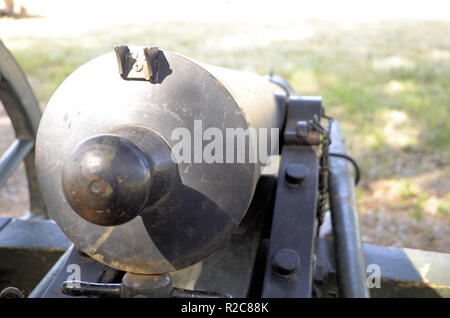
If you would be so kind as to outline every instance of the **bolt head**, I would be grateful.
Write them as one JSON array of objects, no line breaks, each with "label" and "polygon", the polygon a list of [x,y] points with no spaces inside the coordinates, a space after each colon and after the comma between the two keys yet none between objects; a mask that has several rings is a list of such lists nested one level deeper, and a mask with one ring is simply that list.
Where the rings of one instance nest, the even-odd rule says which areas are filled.
[{"label": "bolt head", "polygon": [[307,178],[309,174],[309,170],[305,165],[301,164],[289,164],[286,170],[286,174],[285,176],[287,181],[292,184],[299,184],[303,182],[303,180]]},{"label": "bolt head", "polygon": [[0,298],[24,298],[24,295],[22,291],[17,288],[13,287],[8,287],[1,290],[0,294]]},{"label": "bolt head", "polygon": [[274,272],[283,275],[288,275],[294,273],[300,266],[300,257],[297,252],[293,250],[288,248],[284,248],[277,251],[273,258],[272,263],[272,267]]}]

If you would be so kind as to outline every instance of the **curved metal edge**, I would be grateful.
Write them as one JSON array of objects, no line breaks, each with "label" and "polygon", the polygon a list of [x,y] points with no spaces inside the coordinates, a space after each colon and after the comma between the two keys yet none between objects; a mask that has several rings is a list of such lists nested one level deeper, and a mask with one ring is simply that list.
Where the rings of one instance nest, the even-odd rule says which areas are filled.
[{"label": "curved metal edge", "polygon": [[275,74],[271,74],[269,75],[268,75],[263,76],[269,80],[269,81],[274,83],[281,87],[285,92],[287,96],[288,97],[297,95],[296,93],[287,80],[280,76]]},{"label": "curved metal edge", "polygon": [[[365,298],[369,297],[369,293],[366,282],[366,274],[364,257],[360,237],[353,175],[346,159],[336,157],[329,157],[331,172],[329,179],[330,189],[330,201],[333,229],[339,289],[339,293],[342,297],[359,298]],[[331,142],[330,151],[345,154],[346,150],[343,138],[338,123],[334,121],[331,128]]]},{"label": "curved metal edge", "polygon": [[24,158],[29,152],[34,145],[32,141],[20,139],[16,139],[6,151],[0,159],[0,189],[4,185],[9,177],[17,167]]},{"label": "curved metal edge", "polygon": [[[12,55],[0,39],[0,79],[7,82],[20,103],[20,111],[26,115],[28,127],[16,126],[14,128],[18,134],[26,134],[28,131],[30,135],[27,137],[35,138],[42,113],[40,109],[39,103],[24,73]],[[13,122],[15,126],[15,118],[11,118]]]},{"label": "curved metal edge", "polygon": [[46,207],[42,199],[39,186],[36,175],[35,166],[34,144],[40,120],[42,113],[40,109],[39,103],[24,73],[12,55],[0,39],[0,85],[0,98],[12,122],[17,138],[25,140],[29,140],[33,142],[33,146],[23,160],[24,161],[29,191],[30,210],[35,216],[48,218]]}]

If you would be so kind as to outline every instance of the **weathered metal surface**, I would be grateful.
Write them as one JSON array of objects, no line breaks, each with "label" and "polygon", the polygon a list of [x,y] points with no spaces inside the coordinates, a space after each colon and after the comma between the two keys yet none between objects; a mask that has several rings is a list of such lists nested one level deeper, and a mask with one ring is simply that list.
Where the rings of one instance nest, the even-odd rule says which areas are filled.
[{"label": "weathered metal surface", "polygon": [[166,298],[170,296],[172,289],[172,282],[171,278],[169,274],[151,275],[144,275],[128,273],[123,276],[121,292],[121,296],[125,298],[147,297],[154,298]]},{"label": "weathered metal surface", "polygon": [[264,258],[257,260],[257,252],[260,245],[263,233],[263,228],[271,216],[274,202],[276,183],[276,177],[264,177],[260,179],[251,205],[244,219],[230,238],[226,241],[212,254],[201,262],[184,269],[171,273],[174,286],[179,288],[200,291],[216,291],[228,294],[235,298],[252,297],[260,297],[264,268]]},{"label": "weathered metal surface", "polygon": [[301,137],[296,128],[296,123],[301,120],[306,122],[320,118],[322,112],[321,105],[321,98],[290,96],[288,102],[286,125],[283,134],[285,143],[282,149],[281,164],[278,182],[270,236],[268,256],[266,265],[262,297],[311,297],[312,289],[312,269],[315,240],[317,228],[317,199],[319,166],[317,140],[320,136],[313,134],[307,138]]},{"label": "weathered metal surface", "polygon": [[[250,209],[243,221],[232,237],[228,240],[215,252],[201,262],[188,268],[171,273],[174,286],[184,289],[200,291],[219,291],[231,294],[234,297],[245,297],[250,296],[257,297],[261,295],[255,287],[263,278],[263,273],[258,273],[258,260],[255,261],[255,254],[259,244],[264,245],[264,240],[261,241],[261,227],[269,221],[263,217],[269,217],[272,208],[271,199],[275,185],[273,178],[263,178],[258,186]],[[450,297],[449,291],[450,281],[449,272],[450,258],[449,254],[421,251],[417,250],[390,248],[364,244],[364,249],[366,264],[377,264],[381,270],[381,288],[371,289],[371,297]],[[317,259],[314,273],[316,297],[332,297],[339,296],[336,278],[336,267],[334,255],[333,242],[327,239],[318,239],[315,250]],[[58,297],[66,297],[60,291],[62,282],[68,279],[67,264],[79,264],[82,273],[93,273],[93,275],[82,275],[82,279],[91,282],[112,282],[112,280],[104,280],[106,267],[99,263],[82,256],[76,251],[67,251],[77,255],[69,261],[63,260],[64,265],[55,265],[56,269],[51,271],[53,279],[61,272],[58,279],[47,292],[47,296]],[[267,259],[263,256],[259,261]]]},{"label": "weathered metal surface", "polygon": [[[232,233],[244,216],[251,201],[260,173],[260,163],[249,162],[241,163],[237,161],[238,154],[234,153],[233,163],[214,163],[198,162],[199,157],[191,158],[193,163],[180,163],[174,168],[175,177],[159,183],[164,187],[169,187],[167,194],[159,193],[152,189],[141,215],[121,225],[100,226],[86,220],[75,213],[67,201],[61,186],[62,168],[69,155],[81,142],[93,136],[113,134],[121,137],[125,128],[135,132],[136,138],[131,132],[126,136],[146,157],[153,164],[160,159],[166,161],[158,152],[146,149],[144,129],[158,136],[171,149],[178,141],[171,138],[174,128],[184,128],[194,137],[200,131],[194,120],[202,120],[201,129],[216,128],[226,136],[226,128],[241,128],[245,131],[248,127],[269,129],[268,139],[270,140],[270,128],[280,128],[284,111],[273,94],[282,92],[280,88],[259,76],[201,64],[171,52],[159,51],[158,56],[167,60],[166,76],[155,83],[145,81],[123,80],[117,72],[117,61],[114,53],[104,55],[89,62],[73,73],[57,90],[50,101],[41,122],[37,140],[37,169],[45,200],[51,215],[70,239],[83,251],[95,259],[120,270],[149,274],[168,272],[189,266],[207,257]],[[98,73],[102,75],[102,85],[97,84]],[[251,136],[248,142],[254,146],[257,140]],[[277,145],[270,143],[269,152],[274,151]],[[209,143],[204,140],[199,143],[202,147]]]},{"label": "weathered metal surface", "polygon": [[[77,297],[87,297],[110,298],[116,298],[120,297],[122,284],[118,283],[114,283],[110,284],[106,283],[94,283],[79,281],[75,281],[64,281],[62,284],[61,289],[64,294],[68,296]],[[149,276],[147,275],[141,275],[144,276]],[[128,296],[132,296],[128,294]]]},{"label": "weathered metal surface", "polygon": [[322,98],[317,96],[290,96],[288,101],[289,105],[287,113],[286,122],[284,133],[284,145],[294,144],[319,145],[321,133],[310,128],[310,122],[314,120],[314,116],[317,116],[317,119],[320,118],[322,111]]},{"label": "weathered metal surface", "polygon": [[16,249],[23,247],[28,249],[32,248],[41,249],[51,249],[63,251],[70,245],[70,241],[65,236],[55,223],[53,220],[26,220],[4,217],[0,217],[0,223],[7,224],[3,227],[0,226],[0,233],[1,237],[0,244],[0,248],[12,248]]},{"label": "weathered metal surface", "polygon": [[85,296],[89,297],[112,298],[171,298],[231,298],[231,296],[225,293],[205,291],[196,291],[177,288],[172,286],[172,280],[170,274],[142,274],[126,273],[122,279],[122,283],[95,283],[79,281],[64,281],[62,287],[62,292],[69,296],[81,297]]},{"label": "weathered metal surface", "polygon": [[[361,245],[354,187],[354,180],[350,165],[346,159],[334,156],[329,156],[329,164],[331,171],[329,178],[331,215],[333,223],[333,231],[335,239],[339,286],[340,295],[343,297],[369,297],[369,292],[366,285],[365,276],[365,263]],[[346,150],[339,126],[338,122],[333,122],[331,128],[330,136],[331,140],[330,152],[346,154]]]},{"label": "weathered metal surface", "polygon": [[79,275],[79,281],[110,283],[112,281],[105,281],[102,279],[108,271],[108,267],[87,256],[82,254],[73,244],[67,252],[69,254],[65,256],[65,260],[62,262],[58,262],[58,268],[56,276],[48,286],[46,290],[40,293],[40,298],[67,298],[71,296],[66,295],[61,291],[62,283],[68,280],[74,280],[75,270]]},{"label": "weathered metal surface", "polygon": [[0,289],[10,286],[18,287],[27,295],[37,284],[69,246],[70,242],[64,235],[53,221],[47,220],[23,220],[0,217]]},{"label": "weathered metal surface", "polygon": [[16,139],[7,150],[0,158],[0,188],[5,184],[8,178],[14,171],[24,158],[34,146],[34,142],[30,140]]},{"label": "weathered metal surface", "polygon": [[[270,238],[270,244],[265,273],[262,296],[267,298],[276,297],[311,297],[312,267],[316,227],[316,195],[318,183],[318,160],[315,149],[310,146],[293,146],[289,145],[283,147],[280,175],[278,182]],[[281,249],[289,249],[297,253],[300,260],[289,273],[277,272],[274,262],[274,258]],[[309,173],[300,184],[292,184],[286,178],[286,171],[291,164],[301,164],[306,167]]]},{"label": "weathered metal surface", "polygon": [[47,273],[35,287],[32,291],[28,296],[28,298],[41,298],[48,288],[53,282],[63,267],[71,253],[73,249],[73,243],[51,268]]},{"label": "weathered metal surface", "polygon": [[[260,296],[260,290],[259,284],[262,276],[255,273],[260,271],[255,267],[261,267],[256,258],[262,234],[263,226],[267,222],[272,210],[276,183],[276,177],[263,177],[258,184],[256,195],[246,216],[229,240],[225,241],[215,252],[201,262],[187,268],[170,273],[174,288],[170,297],[222,297],[227,294],[235,297]],[[100,263],[79,256],[78,252],[71,247],[60,259],[32,293],[29,297],[65,297],[69,296],[60,292],[63,282],[68,280],[67,265],[72,264],[78,264],[82,272],[95,273],[81,276],[81,278],[91,283],[103,282],[110,283],[114,280],[104,280],[105,273],[100,275],[100,268],[107,269],[105,266],[99,267]],[[99,295],[98,291],[109,297],[119,297],[120,293],[117,288],[121,284],[102,285],[87,285],[88,293]],[[79,295],[79,289],[73,291]]]},{"label": "weathered metal surface", "polygon": [[[0,99],[11,120],[16,136],[22,143],[27,142],[34,144],[35,137],[37,133],[41,112],[38,101],[33,92],[30,85],[20,67],[0,39]],[[34,148],[32,147],[24,158],[24,161],[29,191],[30,207],[31,212],[41,216],[46,216],[46,207],[41,197],[39,185],[37,180],[34,162],[35,157]],[[5,176],[9,173],[3,172]]]},{"label": "weathered metal surface", "polygon": [[152,46],[148,47],[132,48],[132,52],[129,47],[125,45],[115,45],[114,49],[115,51],[119,69],[119,73],[123,79],[130,80],[147,80],[153,83],[159,82],[161,73],[160,70],[163,70],[165,65],[164,54],[159,55],[159,51],[158,47]]},{"label": "weathered metal surface", "polygon": [[[38,101],[25,75],[16,61],[9,51],[6,48],[2,41],[0,41],[0,80],[2,84],[0,92],[0,97],[3,97],[4,90],[8,84],[9,88],[9,95],[12,95],[17,98],[17,104],[15,109],[9,109],[2,100],[7,111],[10,116],[18,138],[29,138],[33,139],[38,130],[39,121],[41,117],[41,112]],[[12,97],[8,96],[8,101]]]},{"label": "weathered metal surface", "polygon": [[108,226],[119,225],[129,221],[138,215],[143,209],[149,194],[151,182],[151,174],[149,165],[143,153],[129,140],[115,135],[98,135],[83,141],[70,155],[65,161],[62,174],[62,183],[65,196],[72,209],[85,219],[95,224]]},{"label": "weathered metal surface", "polygon": [[0,217],[0,231],[10,222],[12,221],[12,218],[6,217]]},{"label": "weathered metal surface", "polygon": [[[373,298],[433,297],[450,297],[450,254],[412,249],[386,247],[369,244],[363,244],[364,257],[367,265],[373,264],[379,267],[380,281],[380,285],[370,289],[370,296]],[[340,296],[337,283],[336,270],[336,265],[334,253],[334,245],[331,239],[318,238],[317,243],[317,262],[322,269],[326,274],[324,279],[316,283],[322,297],[333,297]],[[367,276],[374,274],[373,270],[368,270]],[[371,282],[374,283],[373,278],[368,277]]]},{"label": "weathered metal surface", "polygon": [[450,254],[413,249],[384,247],[368,244],[364,244],[364,250],[366,265],[375,264],[380,267],[380,271],[382,279],[381,288],[374,288],[370,290],[372,297],[450,297]]}]

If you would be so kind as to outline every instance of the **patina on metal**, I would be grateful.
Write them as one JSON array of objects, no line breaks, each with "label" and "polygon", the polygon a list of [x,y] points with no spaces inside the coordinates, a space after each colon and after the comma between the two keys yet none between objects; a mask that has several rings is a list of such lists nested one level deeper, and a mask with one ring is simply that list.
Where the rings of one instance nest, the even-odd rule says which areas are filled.
[{"label": "patina on metal", "polygon": [[[258,252],[262,238],[264,225],[268,222],[273,206],[274,192],[277,178],[272,177],[262,177],[255,192],[255,196],[249,209],[244,219],[231,237],[227,240],[212,254],[200,262],[186,268],[170,273],[173,289],[170,297],[215,297],[229,295],[236,297],[259,297],[261,293],[262,268],[263,262]],[[76,293],[78,297],[90,297],[86,295],[93,292],[96,297],[120,297],[120,292],[114,287],[119,287],[122,279],[123,272],[116,273],[116,276],[107,275],[112,269],[82,254],[72,245],[51,269],[29,296],[33,298],[40,297],[48,298],[71,297],[70,294]],[[63,293],[61,288],[68,279],[67,270],[72,264],[76,264],[80,267],[81,279],[90,288],[72,289],[67,293]],[[54,227],[53,231],[63,234],[52,221]],[[22,283],[16,281],[14,286],[22,288]],[[99,295],[105,290],[104,296]],[[94,287],[101,286],[100,290]],[[92,283],[103,285],[92,285]]]},{"label": "patina on metal", "polygon": [[[354,180],[350,165],[345,158],[330,156],[329,161],[331,172],[329,177],[330,197],[331,214],[333,222],[333,228],[338,279],[339,285],[339,294],[343,297],[368,297],[369,293],[366,283],[366,277],[364,255],[362,249],[359,230],[359,226],[354,187]],[[330,135],[331,139],[330,152],[346,154],[346,150],[338,122],[332,122]]]},{"label": "patina on metal", "polygon": [[[200,129],[217,128],[225,137],[227,129],[266,128],[269,132],[266,140],[271,141],[271,128],[281,128],[284,116],[283,110],[274,94],[284,94],[280,87],[257,75],[202,64],[172,52],[148,50],[143,47],[116,47],[116,51],[99,57],[82,66],[63,82],[52,97],[41,120],[37,141],[37,170],[44,197],[52,217],[79,249],[99,261],[120,270],[143,274],[153,274],[171,272],[191,265],[205,258],[215,250],[232,234],[243,218],[251,202],[264,162],[250,162],[248,153],[244,163],[238,162],[236,151],[233,163],[218,162],[206,163],[197,155],[188,162],[174,163],[170,152],[182,136],[172,136],[174,129],[182,128],[195,138]],[[130,56],[137,60],[144,51],[142,58],[156,62],[151,81],[135,78],[122,56]],[[251,151],[259,140],[250,134],[247,148]],[[89,166],[88,159],[96,157],[99,164],[96,168]],[[268,147],[269,154],[273,153],[278,145],[270,143]],[[200,140],[200,154],[208,141]],[[97,85],[98,74],[102,74],[102,85]],[[198,128],[196,120],[201,120],[202,127]]]},{"label": "patina on metal", "polygon": [[126,45],[120,45],[116,44],[114,48],[118,64],[120,74],[123,79],[130,80],[146,80],[155,83],[159,81],[159,70],[164,59],[163,54],[159,55],[159,48],[154,46],[133,48],[131,49]]},{"label": "patina on metal", "polygon": [[85,297],[90,296],[108,298],[167,298],[171,297],[178,298],[232,298],[228,294],[212,291],[196,291],[177,288],[173,286],[170,274],[157,274],[153,275],[126,273],[122,279],[122,283],[94,283],[79,281],[64,281],[62,285],[62,292],[66,295],[78,297]]},{"label": "patina on metal", "polygon": [[[153,47],[115,46],[115,53],[104,55],[84,65],[68,78],[53,96],[40,126],[37,146],[39,179],[52,216],[67,236],[75,243],[30,295],[36,297],[225,297],[231,295],[241,297],[324,297],[332,295],[343,297],[368,297],[364,260],[359,238],[354,197],[353,178],[340,134],[334,123],[328,131],[321,126],[320,117],[325,115],[319,97],[298,97],[284,79],[273,75],[267,78],[202,64],[179,55]],[[194,157],[191,163],[172,161],[171,152],[179,139],[171,138],[174,128],[183,128],[193,136],[196,131],[213,127],[224,133],[229,128],[282,128],[282,158],[279,171],[262,177],[261,168],[265,163],[206,163]],[[433,296],[446,294],[446,286],[424,272],[430,266],[445,272],[449,262],[442,255],[406,252],[409,258],[402,257],[402,251],[365,245],[367,263],[382,265],[382,287],[373,291],[372,296],[413,295],[417,292]],[[318,228],[329,191],[336,245],[318,238]],[[82,276],[79,281],[67,281],[66,267],[71,264],[79,264]],[[330,129],[335,148],[328,149]],[[102,74],[103,86],[97,86],[98,74]],[[396,263],[401,264],[403,272],[390,266]],[[255,145],[256,139],[249,136],[248,143]],[[200,128],[194,125],[199,118],[203,122]],[[419,257],[426,257],[424,263],[418,262]],[[272,154],[276,145],[270,144]]]},{"label": "patina on metal", "polygon": [[314,247],[317,229],[317,200],[319,165],[316,132],[313,132],[306,138],[297,135],[296,123],[300,121],[309,121],[321,114],[321,98],[290,96],[288,102],[286,125],[283,133],[284,141],[281,157],[281,162],[272,222],[262,293],[262,297],[285,297],[290,298],[305,297],[311,297],[312,292]]},{"label": "patina on metal", "polygon": [[[417,297],[421,298],[436,297],[450,298],[450,255],[446,253],[433,252],[414,249],[386,247],[363,243],[362,248],[367,268],[367,277],[365,281],[371,284],[370,293],[370,298],[408,298]],[[339,291],[341,290],[336,265],[337,260],[334,241],[334,237],[322,237],[317,239],[316,250],[317,259],[316,270],[320,270],[321,274],[315,276],[316,287],[319,292],[315,297],[344,297]],[[379,272],[374,272],[375,267]]]},{"label": "patina on metal", "polygon": [[142,210],[149,195],[151,183],[151,173],[149,164],[144,155],[132,142],[116,135],[98,135],[83,141],[66,160],[63,167],[62,176],[63,190],[66,198],[72,209],[85,219],[99,225],[110,226],[122,224],[131,220]]},{"label": "patina on metal", "polygon": [[26,296],[30,293],[58,259],[71,244],[54,222],[50,220],[30,219],[24,220],[4,217],[0,217],[0,290],[12,286],[19,288]]}]

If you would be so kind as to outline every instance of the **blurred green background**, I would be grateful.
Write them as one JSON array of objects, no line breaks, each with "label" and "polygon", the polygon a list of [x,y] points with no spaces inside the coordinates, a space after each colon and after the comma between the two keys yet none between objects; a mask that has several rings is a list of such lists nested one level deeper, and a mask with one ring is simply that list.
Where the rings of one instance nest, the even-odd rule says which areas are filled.
[{"label": "blurred green background", "polygon": [[[117,4],[106,1],[66,1],[62,3],[47,1],[16,1],[16,7],[24,5],[28,17],[14,18],[0,18],[0,35],[3,42],[11,50],[28,77],[44,109],[49,99],[60,83],[75,69],[90,59],[111,50],[114,43],[133,44],[154,44],[163,49],[175,51],[205,63],[266,74],[272,71],[285,77],[300,95],[322,95],[328,113],[342,122],[349,150],[362,166],[362,181],[357,191],[363,241],[383,245],[409,247],[450,252],[450,119],[450,16],[446,18],[445,7],[436,7],[436,0],[422,4],[407,0],[396,5],[386,1],[363,5],[356,1],[319,1],[313,5],[300,2],[276,1],[149,1],[128,1]],[[5,215],[15,209],[22,209],[21,203],[26,195],[26,182],[20,169],[0,192],[0,214]],[[4,112],[0,116],[1,146],[6,147],[14,134],[8,130]]]}]

